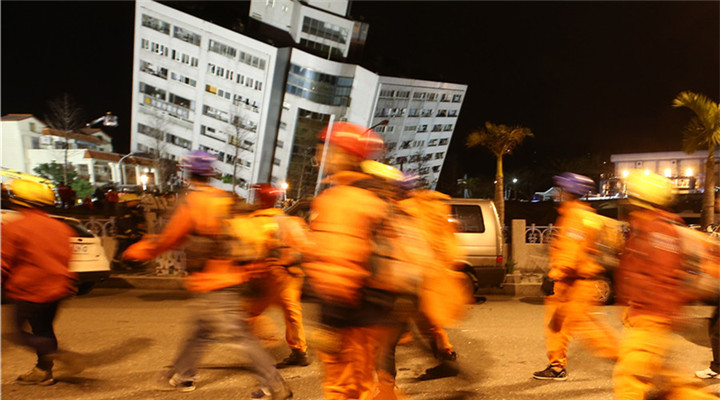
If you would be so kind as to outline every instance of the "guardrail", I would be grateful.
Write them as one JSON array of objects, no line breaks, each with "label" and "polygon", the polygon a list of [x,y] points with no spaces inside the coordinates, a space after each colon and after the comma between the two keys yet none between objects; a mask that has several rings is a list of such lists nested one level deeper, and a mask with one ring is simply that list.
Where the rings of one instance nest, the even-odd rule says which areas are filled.
[{"label": "guardrail", "polygon": [[102,236],[109,237],[115,236],[116,231],[115,226],[115,217],[99,219],[91,216],[88,220],[82,219],[81,224],[87,229],[93,233],[98,236]]}]

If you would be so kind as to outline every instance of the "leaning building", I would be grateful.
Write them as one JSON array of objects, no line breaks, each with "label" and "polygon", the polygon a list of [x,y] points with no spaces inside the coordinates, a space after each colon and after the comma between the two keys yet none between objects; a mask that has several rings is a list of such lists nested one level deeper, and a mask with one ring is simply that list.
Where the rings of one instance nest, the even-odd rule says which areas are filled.
[{"label": "leaning building", "polygon": [[288,183],[287,197],[298,198],[313,195],[317,181],[317,164],[313,158],[317,132],[330,121],[347,121],[375,127],[386,141],[385,161],[405,171],[414,171],[422,176],[428,187],[435,188],[467,89],[467,85],[382,76],[350,62],[362,49],[368,29],[367,24],[353,21],[346,16],[348,5],[344,1],[306,2],[283,0],[250,2],[250,15],[263,37],[272,37],[272,44],[222,27],[156,2],[143,0],[136,2],[132,110],[131,152],[157,151],[169,159],[177,159],[189,150],[202,149],[218,155],[220,171],[227,189],[234,189],[240,196],[246,196],[248,185],[255,182]]}]

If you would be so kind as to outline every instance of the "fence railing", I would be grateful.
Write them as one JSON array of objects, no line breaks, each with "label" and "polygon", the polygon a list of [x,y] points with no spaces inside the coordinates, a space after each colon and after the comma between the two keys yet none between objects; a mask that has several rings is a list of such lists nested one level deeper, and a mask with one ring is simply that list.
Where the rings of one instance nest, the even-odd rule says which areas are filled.
[{"label": "fence railing", "polygon": [[81,224],[87,229],[93,233],[98,236],[103,236],[107,237],[111,236],[115,236],[115,217],[105,218],[101,219],[93,217],[88,218],[90,219],[85,219],[81,220]]},{"label": "fence railing", "polygon": [[558,229],[551,224],[547,226],[538,226],[534,224],[528,226],[525,233],[526,243],[535,244],[549,244],[555,234],[557,234]]}]

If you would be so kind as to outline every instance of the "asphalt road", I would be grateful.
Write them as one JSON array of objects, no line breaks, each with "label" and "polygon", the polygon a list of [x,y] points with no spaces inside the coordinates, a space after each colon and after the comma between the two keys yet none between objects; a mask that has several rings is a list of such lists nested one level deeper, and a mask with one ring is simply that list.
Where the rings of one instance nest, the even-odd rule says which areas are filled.
[{"label": "asphalt road", "polygon": [[[56,331],[62,347],[83,353],[90,367],[76,376],[68,376],[61,370],[56,371],[57,384],[47,387],[22,386],[14,383],[15,378],[33,365],[35,355],[13,343],[9,323],[3,323],[1,394],[5,400],[20,399],[247,399],[256,386],[246,359],[223,343],[212,344],[200,367],[196,391],[188,394],[169,391],[160,377],[170,365],[185,334],[188,314],[185,309],[188,299],[184,292],[111,289],[97,289],[88,295],[65,301],[56,321]],[[562,382],[532,380],[531,374],[546,365],[542,328],[542,306],[540,298],[517,298],[489,295],[487,303],[470,306],[465,322],[447,331],[458,353],[463,372],[459,377],[420,382],[416,378],[435,363],[421,342],[416,341],[398,348],[398,385],[413,399],[538,399],[612,399],[611,363],[594,358],[576,343],[571,344],[568,364],[569,380]],[[706,331],[711,308],[704,306],[689,307],[684,330],[676,338],[671,361],[681,373],[692,380],[694,370],[706,368],[711,357]],[[320,365],[315,359],[312,366],[280,370],[292,388],[296,399],[318,400],[322,398]],[[269,348],[278,361],[289,353],[283,344],[280,314],[273,310],[263,325]],[[601,309],[613,326],[621,330],[619,306],[609,306]],[[717,394],[720,390],[720,379],[700,383]],[[2,305],[3,322],[12,314],[11,305]],[[307,326],[313,311],[310,303],[306,308]]]}]

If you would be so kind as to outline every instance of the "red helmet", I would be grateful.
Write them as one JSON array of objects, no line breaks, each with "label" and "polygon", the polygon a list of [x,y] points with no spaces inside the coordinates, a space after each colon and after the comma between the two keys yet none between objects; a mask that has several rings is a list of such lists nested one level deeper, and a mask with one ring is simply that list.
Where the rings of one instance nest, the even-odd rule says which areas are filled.
[{"label": "red helmet", "polygon": [[253,204],[257,206],[262,209],[274,207],[275,203],[279,200],[283,193],[282,189],[274,187],[271,183],[259,183],[251,186],[250,190],[253,192]]},{"label": "red helmet", "polygon": [[[332,128],[328,139],[329,143],[342,148],[347,151],[358,156],[363,159],[370,159],[381,152],[384,144],[382,139],[376,132],[361,125],[345,122],[337,122],[332,124]],[[328,133],[327,125],[319,134],[319,139],[324,142]]]}]

